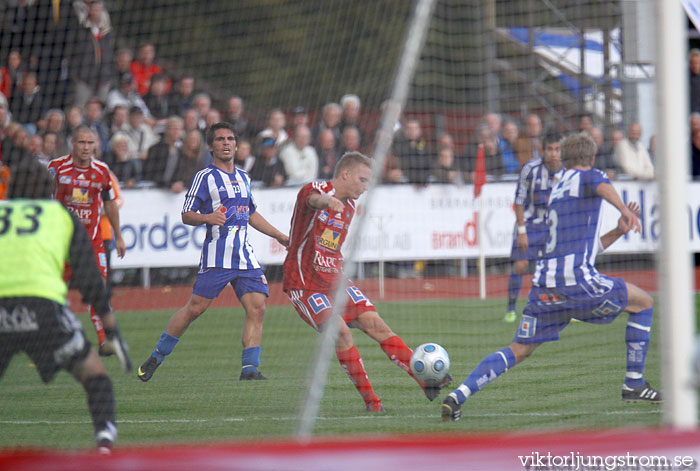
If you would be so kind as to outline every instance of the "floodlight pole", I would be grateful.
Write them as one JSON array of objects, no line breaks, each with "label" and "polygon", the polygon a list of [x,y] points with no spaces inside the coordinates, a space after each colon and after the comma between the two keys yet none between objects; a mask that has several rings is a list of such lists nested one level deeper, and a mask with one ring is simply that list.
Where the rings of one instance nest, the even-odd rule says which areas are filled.
[{"label": "floodlight pole", "polygon": [[692,429],[698,426],[698,407],[697,392],[691,384],[691,360],[694,342],[695,326],[693,307],[693,276],[690,260],[686,191],[689,165],[688,106],[688,78],[684,33],[687,29],[680,0],[665,1],[657,0],[656,5],[657,29],[657,60],[656,64],[658,124],[660,150],[657,164],[660,201],[660,214],[661,230],[659,260],[660,313],[657,318],[661,327],[662,378],[664,398],[663,422],[677,429]]}]

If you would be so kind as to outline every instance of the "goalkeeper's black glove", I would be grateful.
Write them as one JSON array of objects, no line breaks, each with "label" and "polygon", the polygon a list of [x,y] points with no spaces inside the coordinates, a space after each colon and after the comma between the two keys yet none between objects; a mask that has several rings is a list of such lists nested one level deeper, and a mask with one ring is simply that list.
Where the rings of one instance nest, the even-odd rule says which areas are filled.
[{"label": "goalkeeper's black glove", "polygon": [[128,351],[128,347],[122,336],[118,326],[114,328],[104,328],[106,339],[99,348],[99,354],[102,356],[106,356],[115,355],[117,358],[124,372],[130,372],[132,369],[132,363]]}]

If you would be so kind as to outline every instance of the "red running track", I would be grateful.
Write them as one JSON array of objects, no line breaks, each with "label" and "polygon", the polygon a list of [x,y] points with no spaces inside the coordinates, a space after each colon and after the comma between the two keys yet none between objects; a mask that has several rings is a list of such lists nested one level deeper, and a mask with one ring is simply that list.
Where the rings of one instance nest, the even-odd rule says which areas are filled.
[{"label": "red running track", "polygon": [[[385,296],[383,301],[401,301],[466,298],[479,298],[479,277],[449,278],[385,279]],[[138,287],[115,288],[112,299],[112,305],[116,311],[134,310],[177,309],[185,305],[191,294],[192,286],[163,286],[146,289]],[[657,273],[651,270],[641,271],[607,272],[611,276],[619,276],[649,292],[657,292]],[[487,276],[486,290],[488,297],[507,297],[507,275]],[[374,302],[380,302],[378,279],[357,280],[356,285]],[[290,304],[279,283],[271,283],[270,288],[270,297],[267,304],[277,306]],[[219,298],[214,300],[212,307],[241,306],[232,289],[225,289]],[[84,311],[78,292],[71,291],[68,296],[73,309],[77,312]],[[524,276],[521,296],[525,296],[531,285],[529,276]],[[700,272],[696,269],[696,290],[699,289]]]}]

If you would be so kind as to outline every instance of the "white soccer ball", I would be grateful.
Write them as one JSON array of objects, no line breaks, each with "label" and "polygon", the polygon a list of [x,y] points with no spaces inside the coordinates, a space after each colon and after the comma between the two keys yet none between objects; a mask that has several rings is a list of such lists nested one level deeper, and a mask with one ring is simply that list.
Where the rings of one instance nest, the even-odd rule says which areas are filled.
[{"label": "white soccer ball", "polygon": [[426,343],[417,347],[413,353],[410,360],[410,366],[411,370],[416,377],[429,385],[439,385],[444,379],[449,372],[450,362],[449,356],[447,352],[443,347],[436,343]]}]

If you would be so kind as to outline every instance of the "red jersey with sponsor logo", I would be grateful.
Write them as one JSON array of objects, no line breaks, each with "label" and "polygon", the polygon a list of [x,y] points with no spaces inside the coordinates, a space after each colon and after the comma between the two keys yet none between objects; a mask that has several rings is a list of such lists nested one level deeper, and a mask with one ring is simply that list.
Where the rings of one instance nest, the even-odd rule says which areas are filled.
[{"label": "red jersey with sponsor logo", "polygon": [[341,273],[343,260],[341,249],[347,234],[349,226],[355,213],[355,202],[351,199],[346,200],[343,212],[338,213],[330,209],[318,210],[308,206],[307,199],[314,192],[333,195],[335,191],[330,181],[326,182],[313,182],[305,185],[298,193],[291,223],[288,252],[283,267],[283,290],[299,289],[325,291],[331,289]]},{"label": "red jersey with sponsor logo", "polygon": [[52,160],[49,164],[49,171],[54,178],[57,186],[55,195],[56,199],[81,219],[92,241],[102,241],[101,234],[99,230],[99,222],[103,201],[109,201],[115,198],[115,193],[111,182],[109,168],[105,163],[92,159],[89,166],[84,168],[76,166],[71,155]]}]

